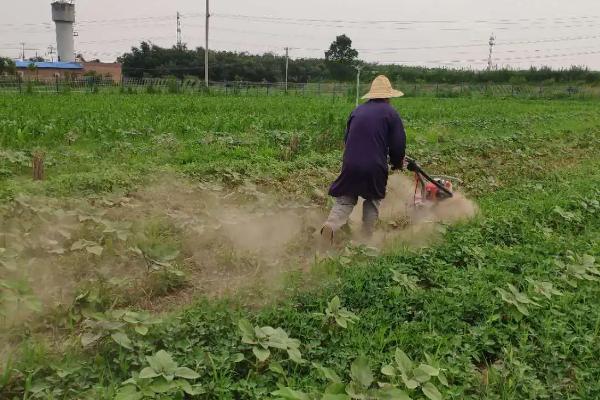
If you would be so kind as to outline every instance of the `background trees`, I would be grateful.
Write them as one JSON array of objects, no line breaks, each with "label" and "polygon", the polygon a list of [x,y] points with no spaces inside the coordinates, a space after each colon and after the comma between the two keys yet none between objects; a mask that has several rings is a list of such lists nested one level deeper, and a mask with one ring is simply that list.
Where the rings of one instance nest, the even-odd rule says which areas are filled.
[{"label": "background trees", "polygon": [[0,57],[0,75],[10,74],[14,74],[16,70],[16,67],[14,61],[8,58],[6,58]]},{"label": "background trees", "polygon": [[331,76],[334,80],[345,81],[351,80],[355,73],[354,66],[358,58],[358,51],[352,48],[352,41],[347,35],[341,35],[336,37],[335,41],[331,43],[330,48],[325,53],[325,59]]},{"label": "background trees", "polygon": [[[431,68],[397,65],[382,65],[360,61],[358,52],[352,46],[352,41],[347,35],[339,35],[324,53],[324,58],[291,59],[289,65],[289,82],[345,82],[354,81],[356,72],[354,66],[360,64],[366,67],[364,71],[365,81],[380,73],[386,74],[393,82],[416,83],[501,83],[522,82],[540,84],[550,84],[556,82],[577,82],[600,83],[600,72],[577,66],[556,70],[546,67],[523,70],[501,69],[489,71],[481,71],[465,69]],[[142,42],[139,47],[135,47],[118,59],[123,63],[123,71],[126,76],[135,77],[155,77],[174,76],[179,78],[188,77],[204,77],[204,48],[188,49],[185,45],[181,47],[164,48],[147,42]],[[211,79],[217,81],[280,82],[284,80],[285,66],[285,57],[271,53],[256,55],[245,52],[211,51],[209,55]]]}]

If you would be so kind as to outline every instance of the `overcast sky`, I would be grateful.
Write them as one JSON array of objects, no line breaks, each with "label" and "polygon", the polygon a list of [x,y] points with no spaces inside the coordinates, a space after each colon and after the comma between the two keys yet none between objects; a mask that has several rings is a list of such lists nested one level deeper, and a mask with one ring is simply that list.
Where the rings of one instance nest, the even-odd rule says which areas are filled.
[{"label": "overcast sky", "polygon": [[[495,33],[494,61],[499,66],[528,67],[532,65],[549,65],[555,67],[583,65],[600,70],[600,0],[289,0],[211,0],[211,49],[244,50],[254,53],[270,52],[284,54],[284,47],[291,47],[291,57],[320,57],[336,35],[344,33],[351,37],[363,60],[385,63],[483,68],[487,65],[488,41],[491,34]],[[204,41],[204,0],[77,0],[76,49],[86,57],[111,61],[144,39],[162,46],[172,46],[176,40],[176,12],[182,12],[183,41],[190,47],[202,46]],[[45,55],[49,45],[55,45],[54,27],[52,23],[49,0],[4,1],[0,21],[0,54],[14,58],[19,56],[20,42],[26,42],[26,56]]]}]

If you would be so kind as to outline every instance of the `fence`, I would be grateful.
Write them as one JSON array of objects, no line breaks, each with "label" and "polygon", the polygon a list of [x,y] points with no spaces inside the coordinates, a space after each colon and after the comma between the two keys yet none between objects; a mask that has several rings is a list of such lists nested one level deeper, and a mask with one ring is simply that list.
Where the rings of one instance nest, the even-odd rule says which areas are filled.
[{"label": "fence", "polygon": [[[229,82],[211,82],[207,89],[203,81],[191,79],[182,80],[153,78],[123,78],[120,82],[94,77],[67,79],[26,80],[13,77],[0,77],[0,92],[23,93],[66,93],[70,92],[87,93],[105,92],[136,93],[196,93],[206,95],[266,96],[284,95],[305,96],[322,96],[356,98],[356,84],[344,83],[264,83],[235,81]],[[600,98],[600,87],[577,85],[546,85],[475,84],[471,83],[455,84],[417,84],[397,83],[396,86],[403,90],[407,97],[513,97],[535,99],[577,98],[579,99]],[[368,84],[361,84],[360,93],[368,91]]]}]

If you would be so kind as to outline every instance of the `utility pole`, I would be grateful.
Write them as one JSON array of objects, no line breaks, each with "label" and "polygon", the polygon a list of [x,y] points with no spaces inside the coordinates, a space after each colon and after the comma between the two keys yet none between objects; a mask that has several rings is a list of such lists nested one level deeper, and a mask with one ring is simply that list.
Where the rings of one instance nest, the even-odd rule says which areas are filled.
[{"label": "utility pole", "polygon": [[54,47],[55,46],[51,45],[49,46],[48,47],[48,53],[50,57],[52,63],[53,62],[54,62],[53,56],[54,52]]},{"label": "utility pole", "polygon": [[182,39],[181,20],[180,13],[178,10],[177,15],[177,46],[180,51],[182,48]]},{"label": "utility pole", "polygon": [[19,43],[21,44],[21,60],[24,61],[25,61],[25,43],[23,42]]},{"label": "utility pole", "polygon": [[205,30],[206,28],[205,37],[206,40],[205,45],[205,84],[208,89],[209,87],[209,20],[210,16],[209,7],[209,0],[206,0],[206,9]]},{"label": "utility pole", "polygon": [[496,39],[493,33],[491,34],[489,41],[489,50],[488,67],[488,71],[491,71],[493,68],[493,48],[495,45],[495,41]]},{"label": "utility pole", "polygon": [[356,96],[356,105],[358,108],[359,103],[360,93],[360,78],[361,72],[364,67],[365,66],[357,65],[359,66],[355,66],[355,68],[357,71],[357,77]]},{"label": "utility pole", "polygon": [[285,73],[285,91],[287,94],[288,90],[288,79],[289,61],[289,47],[285,47],[286,54]]}]

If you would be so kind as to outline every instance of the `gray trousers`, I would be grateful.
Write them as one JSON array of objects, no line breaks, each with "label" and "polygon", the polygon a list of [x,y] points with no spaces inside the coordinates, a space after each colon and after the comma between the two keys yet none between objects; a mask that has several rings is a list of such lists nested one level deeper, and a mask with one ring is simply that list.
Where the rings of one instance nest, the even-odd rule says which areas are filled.
[{"label": "gray trousers", "polygon": [[[325,225],[335,232],[348,223],[349,218],[358,201],[358,196],[342,196],[335,198],[335,203],[330,213]],[[363,205],[363,209],[362,220],[363,224],[362,228],[364,233],[368,234],[372,234],[379,217],[379,208],[382,200],[364,200]]]}]

